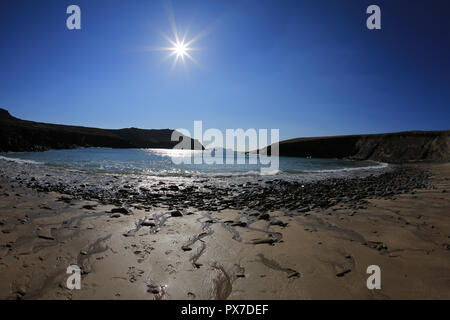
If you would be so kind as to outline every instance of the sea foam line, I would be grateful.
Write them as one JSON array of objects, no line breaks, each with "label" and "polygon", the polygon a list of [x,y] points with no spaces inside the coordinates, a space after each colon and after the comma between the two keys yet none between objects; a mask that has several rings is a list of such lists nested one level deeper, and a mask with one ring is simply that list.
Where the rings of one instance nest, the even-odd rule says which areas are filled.
[{"label": "sea foam line", "polygon": [[12,158],[3,156],[0,156],[0,160],[2,160],[10,162],[31,164],[39,164],[41,163],[33,160],[28,160],[16,158]]},{"label": "sea foam line", "polygon": [[343,172],[349,171],[368,170],[376,170],[386,168],[390,165],[386,163],[381,162],[377,164],[378,165],[359,167],[350,168],[332,169],[317,170],[305,171],[302,172],[306,173],[324,173]]}]

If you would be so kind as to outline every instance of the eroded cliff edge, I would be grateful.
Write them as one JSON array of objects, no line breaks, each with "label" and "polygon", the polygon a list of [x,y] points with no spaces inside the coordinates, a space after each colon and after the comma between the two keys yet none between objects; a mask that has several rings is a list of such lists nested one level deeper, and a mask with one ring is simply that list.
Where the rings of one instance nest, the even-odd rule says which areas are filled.
[{"label": "eroded cliff edge", "polygon": [[[450,130],[443,131],[413,131],[393,133],[356,135],[309,138],[299,138],[281,141],[279,144],[279,152],[281,156],[324,158],[345,158],[359,160],[371,160],[392,163],[400,163],[414,161],[431,161],[448,162],[450,159]],[[271,147],[269,145],[268,152],[270,154]]]}]

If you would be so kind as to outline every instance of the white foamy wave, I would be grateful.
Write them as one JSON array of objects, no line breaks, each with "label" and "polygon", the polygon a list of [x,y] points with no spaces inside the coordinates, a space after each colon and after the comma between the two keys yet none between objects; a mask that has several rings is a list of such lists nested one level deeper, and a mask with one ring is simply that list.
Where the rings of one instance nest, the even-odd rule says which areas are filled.
[{"label": "white foamy wave", "polygon": [[35,164],[39,164],[39,162],[32,160],[28,160],[16,158],[11,158],[3,156],[0,156],[0,160],[4,160],[5,161],[19,163]]},{"label": "white foamy wave", "polygon": [[249,171],[242,172],[222,173],[215,173],[199,174],[200,176],[203,175],[210,177],[239,177],[260,176],[269,176],[281,174],[283,172],[280,170],[264,171],[260,171],[253,170]]},{"label": "white foamy wave", "polygon": [[141,174],[148,177],[148,176],[163,177],[189,177],[197,175],[198,174],[194,171],[185,171],[178,169],[174,169],[166,170],[168,169],[160,170],[144,169],[141,173],[137,173],[138,175]]},{"label": "white foamy wave", "polygon": [[278,175],[282,173],[282,170],[263,170],[265,171],[261,171],[260,174],[262,176],[269,176]]},{"label": "white foamy wave", "polygon": [[360,167],[346,168],[334,169],[314,170],[310,170],[312,171],[306,170],[302,172],[306,173],[325,173],[344,172],[352,171],[367,170],[377,170],[389,167],[387,163],[378,163],[377,165]]}]

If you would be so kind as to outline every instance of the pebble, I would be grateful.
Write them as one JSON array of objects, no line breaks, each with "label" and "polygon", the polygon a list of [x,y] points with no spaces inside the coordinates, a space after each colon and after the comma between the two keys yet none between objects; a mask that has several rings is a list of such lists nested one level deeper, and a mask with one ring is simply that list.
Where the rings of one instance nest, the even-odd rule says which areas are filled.
[{"label": "pebble", "polygon": [[16,290],[16,293],[23,297],[24,296],[25,296],[27,292],[26,293],[26,288],[23,286],[18,286]]},{"label": "pebble", "polygon": [[127,215],[129,215],[133,213],[129,210],[125,208],[121,207],[119,208],[113,208],[111,211],[111,213],[117,213]]},{"label": "pebble", "polygon": [[183,216],[182,212],[178,210],[177,210],[170,212],[171,216],[174,217],[179,217]]},{"label": "pebble", "polygon": [[141,224],[143,226],[148,226],[152,227],[156,226],[156,225],[153,219],[146,219],[148,220],[144,220]]},{"label": "pebble", "polygon": [[255,239],[252,239],[251,242],[253,244],[272,244],[277,241],[276,240],[272,238],[259,238]]},{"label": "pebble", "polygon": [[52,235],[48,234],[38,234],[38,238],[40,238],[46,240],[55,240],[55,239]]},{"label": "pebble", "polygon": [[235,226],[246,227],[247,225],[247,223],[242,221],[235,221],[237,222],[233,222],[231,225],[231,226]]},{"label": "pebble", "polygon": [[270,225],[277,225],[282,227],[286,227],[288,224],[289,223],[285,223],[280,220],[277,220],[270,222]]},{"label": "pebble", "polygon": [[350,270],[352,269],[340,269],[336,272],[336,276],[338,277],[342,277],[346,274],[352,271]]}]

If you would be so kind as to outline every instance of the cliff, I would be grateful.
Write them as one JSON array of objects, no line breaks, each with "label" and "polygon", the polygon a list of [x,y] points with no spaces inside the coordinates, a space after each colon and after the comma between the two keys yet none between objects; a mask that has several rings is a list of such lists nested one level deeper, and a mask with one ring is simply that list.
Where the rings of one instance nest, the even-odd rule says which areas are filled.
[{"label": "cliff", "polygon": [[[50,149],[66,149],[84,147],[136,148],[172,148],[179,142],[170,140],[173,130],[169,129],[151,129],[151,130],[132,128],[120,129],[104,129],[43,123],[23,120],[14,117],[6,110],[0,108],[0,152],[15,151],[42,151]],[[196,140],[191,140],[191,148],[203,148],[203,146]]]},{"label": "cliff", "polygon": [[[343,158],[359,160],[371,160],[392,163],[398,163],[414,161],[450,161],[450,130],[444,131],[414,131],[393,133],[338,136],[331,137],[299,138],[282,141],[279,144],[279,156],[307,157],[320,158]],[[269,145],[268,151],[270,155],[271,148]]]}]

